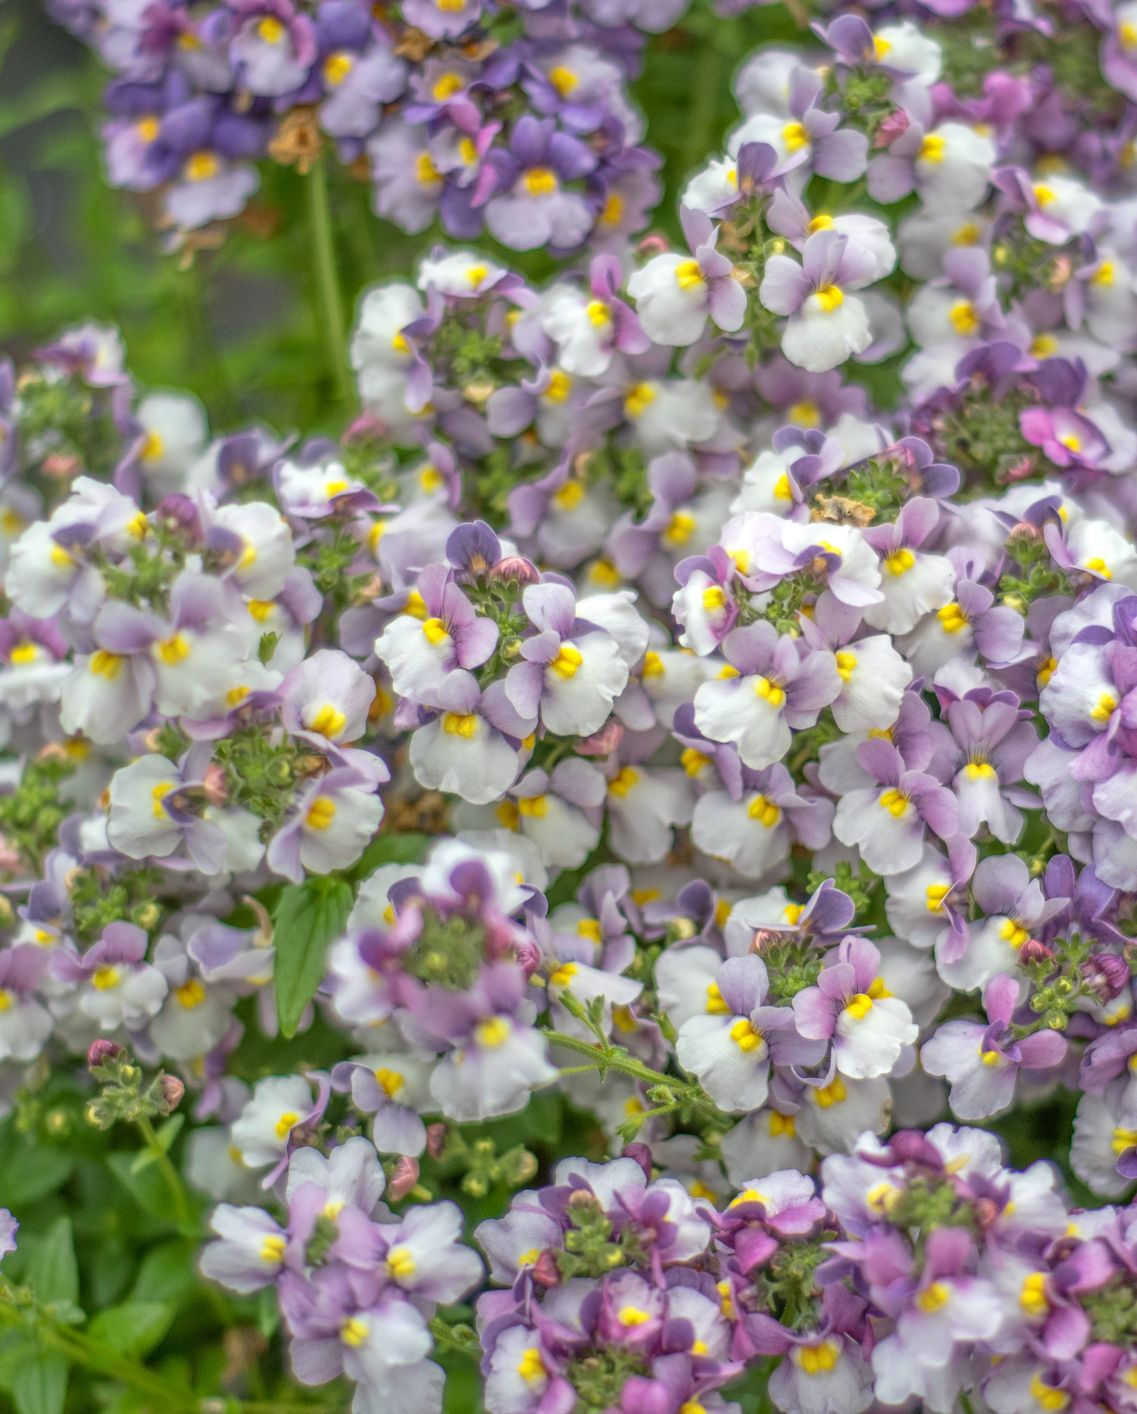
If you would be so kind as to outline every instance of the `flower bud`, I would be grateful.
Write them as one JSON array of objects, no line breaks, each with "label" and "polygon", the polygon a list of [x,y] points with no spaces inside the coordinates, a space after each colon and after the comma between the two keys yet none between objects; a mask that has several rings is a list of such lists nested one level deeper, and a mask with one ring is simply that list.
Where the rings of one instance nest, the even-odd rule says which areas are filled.
[{"label": "flower bud", "polygon": [[533,1280],[538,1286],[548,1288],[557,1286],[560,1282],[560,1275],[553,1252],[549,1250],[541,1251],[537,1260],[530,1269]]},{"label": "flower bud", "polygon": [[618,748],[624,734],[624,726],[612,717],[604,726],[590,736],[579,740],[576,745],[577,754],[587,756],[607,756]]},{"label": "flower bud", "polygon": [[1115,954],[1102,953],[1085,960],[1079,968],[1087,987],[1103,1002],[1112,1001],[1126,989],[1130,980],[1130,970],[1124,958]]},{"label": "flower bud", "polygon": [[393,1202],[405,1197],[418,1183],[420,1168],[418,1161],[411,1156],[400,1156],[390,1176],[387,1188],[387,1196]]},{"label": "flower bud", "polygon": [[540,572],[529,560],[521,556],[514,555],[503,558],[492,568],[492,576],[494,580],[511,582],[521,585],[537,584],[540,579]]},{"label": "flower bud", "polygon": [[1036,938],[1029,938],[1019,950],[1019,960],[1023,965],[1053,960],[1054,952],[1047,944]]},{"label": "flower bud", "polygon": [[92,1071],[125,1054],[124,1047],[109,1039],[99,1038],[90,1045],[87,1055],[88,1068]]},{"label": "flower bud", "polygon": [[645,1176],[650,1182],[652,1175],[652,1156],[650,1147],[642,1142],[636,1141],[625,1146],[622,1152],[622,1157],[633,1159],[643,1169]]},{"label": "flower bud", "polygon": [[907,111],[902,108],[896,108],[886,116],[879,126],[873,139],[872,146],[876,149],[882,149],[890,146],[907,131],[910,121]]},{"label": "flower bud", "polygon": [[185,1092],[185,1085],[178,1077],[163,1073],[159,1079],[158,1086],[160,1097],[166,1113],[170,1113],[180,1104]]}]

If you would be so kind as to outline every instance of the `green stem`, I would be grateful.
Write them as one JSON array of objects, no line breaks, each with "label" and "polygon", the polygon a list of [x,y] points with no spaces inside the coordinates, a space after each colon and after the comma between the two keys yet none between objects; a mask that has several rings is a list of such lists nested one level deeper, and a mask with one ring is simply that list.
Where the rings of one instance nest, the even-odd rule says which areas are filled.
[{"label": "green stem", "polygon": [[713,1103],[698,1084],[671,1076],[647,1066],[621,1047],[603,1046],[571,1035],[547,1030],[545,1034],[550,1043],[561,1046],[591,1059],[594,1064],[587,1069],[614,1070],[651,1086],[665,1086],[673,1092],[678,1100],[714,1109]]},{"label": "green stem", "polygon": [[85,1367],[101,1375],[126,1384],[157,1401],[156,1409],[166,1412],[178,1410],[193,1411],[199,1409],[201,1401],[190,1391],[171,1384],[127,1356],[96,1343],[77,1330],[56,1324],[41,1312],[23,1311],[2,1302],[0,1306],[0,1319],[31,1326],[40,1342],[45,1346],[56,1350],[71,1362]]},{"label": "green stem", "polygon": [[182,1178],[162,1144],[149,1118],[143,1116],[137,1122],[137,1127],[161,1174],[169,1192],[177,1224],[187,1235],[197,1236],[197,1224],[191,1203]]},{"label": "green stem", "polygon": [[324,158],[320,157],[312,165],[305,179],[308,196],[309,229],[320,318],[323,330],[329,371],[338,399],[344,403],[350,402],[352,392],[352,382],[347,357],[346,325],[336,263],[327,172]]}]

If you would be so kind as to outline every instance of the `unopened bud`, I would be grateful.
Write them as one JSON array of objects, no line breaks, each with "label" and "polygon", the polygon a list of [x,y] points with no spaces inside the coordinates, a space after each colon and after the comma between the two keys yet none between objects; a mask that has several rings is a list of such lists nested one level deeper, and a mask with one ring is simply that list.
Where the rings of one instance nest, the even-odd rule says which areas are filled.
[{"label": "unopened bud", "polygon": [[877,149],[882,149],[890,146],[907,131],[910,121],[907,111],[902,108],[896,108],[886,116],[879,126],[874,136],[872,146]]},{"label": "unopened bud", "polygon": [[224,768],[216,762],[211,762],[205,769],[203,780],[203,791],[210,804],[218,807],[222,806],[228,801],[229,795],[228,779]]},{"label": "unopened bud", "polygon": [[87,1055],[88,1068],[92,1071],[125,1054],[123,1047],[110,1039],[98,1038],[90,1045]]},{"label": "unopened bud", "polygon": [[536,584],[540,579],[540,574],[536,567],[526,558],[517,555],[504,557],[492,569],[493,579],[500,581],[508,581],[523,585]]},{"label": "unopened bud", "polygon": [[644,1172],[646,1178],[650,1181],[652,1176],[652,1155],[650,1147],[642,1142],[636,1141],[625,1146],[622,1152],[622,1156],[634,1160]]},{"label": "unopened bud", "polygon": [[1021,964],[1031,964],[1053,960],[1054,952],[1045,942],[1035,938],[1029,938],[1019,949],[1018,957]]},{"label": "unopened bud", "polygon": [[162,1103],[167,1114],[172,1112],[180,1103],[185,1093],[185,1085],[178,1077],[168,1074],[164,1074],[160,1077],[158,1087]]},{"label": "unopened bud", "polygon": [[534,1281],[538,1286],[549,1288],[559,1285],[560,1281],[560,1275],[554,1255],[551,1251],[546,1249],[540,1253],[537,1260],[530,1269]]},{"label": "unopened bud", "polygon": [[440,1158],[445,1147],[449,1131],[449,1127],[444,1122],[436,1122],[426,1127],[426,1152],[431,1158],[436,1159]]},{"label": "unopened bud", "polygon": [[579,740],[575,748],[577,754],[597,757],[609,755],[619,747],[624,733],[623,724],[612,718],[601,728],[590,736]]},{"label": "unopened bud", "polygon": [[420,1166],[415,1158],[408,1156],[400,1156],[397,1161],[388,1181],[387,1195],[391,1201],[396,1202],[410,1193],[417,1183],[420,1175]]}]

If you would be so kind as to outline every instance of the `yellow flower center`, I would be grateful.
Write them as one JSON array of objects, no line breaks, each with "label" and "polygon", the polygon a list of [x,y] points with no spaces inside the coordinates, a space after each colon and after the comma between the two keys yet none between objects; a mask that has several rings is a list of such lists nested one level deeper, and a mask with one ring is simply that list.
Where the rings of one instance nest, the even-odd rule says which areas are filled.
[{"label": "yellow flower center", "polygon": [[305,823],[309,829],[320,831],[327,830],[333,822],[336,812],[336,804],[329,796],[317,796],[311,803],[306,814]]},{"label": "yellow flower center", "polygon": [[387,1252],[386,1263],[389,1272],[396,1281],[404,1281],[413,1276],[416,1270],[416,1264],[412,1253],[406,1245],[396,1245]]},{"label": "yellow flower center", "polygon": [[449,712],[442,716],[442,725],[445,733],[452,736],[458,736],[467,740],[473,739],[477,732],[479,719],[476,714],[461,714]]},{"label": "yellow flower center", "polygon": [[618,773],[608,784],[608,793],[619,798],[626,798],[630,792],[640,780],[640,773],[630,766],[623,766]]},{"label": "yellow flower center", "polygon": [[980,327],[980,319],[974,307],[969,301],[964,300],[954,303],[949,312],[949,320],[956,332],[962,336],[968,337],[974,335]]},{"label": "yellow flower center", "polygon": [[890,787],[881,793],[879,800],[880,807],[897,819],[901,819],[906,815],[910,803],[908,798],[901,791],[894,787]]},{"label": "yellow flower center", "polygon": [[556,655],[548,665],[549,670],[564,680],[572,679],[579,670],[583,662],[583,655],[572,643],[561,643]]},{"label": "yellow flower center", "polygon": [[93,987],[99,991],[112,990],[118,986],[121,980],[121,973],[118,967],[111,964],[102,964],[95,969],[91,979]]},{"label": "yellow flower center", "polygon": [[697,527],[697,521],[694,515],[685,510],[679,510],[674,513],[661,537],[664,544],[671,548],[680,548],[688,542]]},{"label": "yellow flower center", "polygon": [[532,1384],[544,1379],[547,1373],[539,1349],[535,1347],[528,1347],[523,1351],[521,1359],[516,1368],[517,1374],[527,1383]]},{"label": "yellow flower center", "polygon": [[312,716],[308,723],[308,729],[330,740],[337,738],[345,728],[347,720],[346,715],[329,702],[319,708]]},{"label": "yellow flower center", "polygon": [[828,1109],[837,1104],[843,1103],[847,1098],[847,1091],[841,1076],[836,1076],[829,1085],[813,1089],[811,1093],[813,1101],[822,1109]]},{"label": "yellow flower center", "polygon": [[278,1140],[286,1140],[295,1125],[299,1122],[300,1117],[297,1112],[287,1111],[281,1114],[275,1124],[274,1131]]},{"label": "yellow flower center", "polygon": [[747,807],[747,813],[750,819],[757,821],[765,828],[772,828],[778,824],[781,817],[781,810],[777,805],[761,794],[756,794]]},{"label": "yellow flower center", "polygon": [[939,1311],[946,1305],[950,1298],[950,1289],[944,1282],[934,1281],[918,1293],[915,1299],[920,1310],[929,1314]]},{"label": "yellow flower center", "polygon": [[679,263],[674,270],[676,283],[682,291],[687,292],[702,287],[704,283],[697,259],[687,259]]},{"label": "yellow flower center", "polygon": [[283,1259],[286,1246],[286,1240],[284,1236],[279,1234],[270,1234],[264,1238],[260,1251],[260,1257],[263,1262],[274,1265],[280,1263]]},{"label": "yellow flower center", "polygon": [[191,646],[185,635],[179,632],[155,646],[156,655],[166,667],[176,667],[185,661],[190,655]]},{"label": "yellow flower center", "polygon": [[753,679],[753,691],[758,698],[766,702],[775,709],[779,709],[786,702],[786,693],[780,685],[761,675],[756,675]]},{"label": "yellow flower center", "polygon": [[215,154],[207,151],[198,151],[190,156],[185,163],[184,172],[186,179],[192,182],[203,182],[211,179],[217,175],[220,170],[220,163]]},{"label": "yellow flower center", "polygon": [[385,1067],[380,1067],[373,1072],[376,1081],[387,1096],[392,1099],[405,1088],[406,1080],[403,1074],[395,1070]]},{"label": "yellow flower center", "polygon": [[363,1320],[354,1316],[345,1319],[340,1328],[340,1336],[343,1343],[352,1348],[357,1348],[365,1342],[369,1333],[369,1327]]},{"label": "yellow flower center", "polygon": [[747,1018],[738,1018],[732,1025],[729,1032],[730,1037],[741,1051],[748,1054],[754,1052],[764,1045],[762,1034],[756,1030]]},{"label": "yellow flower center", "polygon": [[944,631],[949,634],[955,634],[967,627],[969,621],[958,602],[951,602],[937,611],[937,617]]},{"label": "yellow flower center", "polygon": [[657,395],[656,389],[649,383],[641,382],[631,386],[626,392],[624,402],[624,411],[629,418],[637,419],[655,402]]},{"label": "yellow flower center", "polygon": [[1047,1274],[1040,1271],[1028,1274],[1023,1280],[1020,1291],[1019,1304],[1024,1313],[1035,1318],[1045,1315],[1050,1308],[1046,1293]]},{"label": "yellow flower center", "polygon": [[931,133],[924,136],[918,154],[918,160],[934,164],[939,164],[944,160],[946,145],[945,139],[939,134]]},{"label": "yellow flower center", "polygon": [[512,1033],[512,1023],[505,1017],[493,1017],[480,1022],[475,1029],[474,1034],[478,1045],[485,1049],[498,1049],[508,1041]]},{"label": "yellow flower center", "polygon": [[257,23],[256,30],[258,38],[267,44],[274,45],[279,44],[286,34],[286,28],[283,22],[275,16],[266,15]]},{"label": "yellow flower center", "polygon": [[326,84],[330,87],[337,87],[344,82],[354,66],[354,56],[342,50],[328,55],[323,64],[323,74]]},{"label": "yellow flower center", "polygon": [[840,308],[844,301],[844,294],[840,287],[830,284],[820,288],[816,291],[815,298],[819,307],[824,313],[829,314]]},{"label": "yellow flower center", "polygon": [[528,170],[523,176],[523,184],[527,193],[536,197],[545,196],[555,193],[558,189],[558,181],[555,173],[552,169],[545,167],[536,167]]},{"label": "yellow flower center", "polygon": [[810,145],[810,141],[808,131],[800,121],[791,121],[783,126],[781,136],[788,152],[796,152]]},{"label": "yellow flower center", "polygon": [[201,981],[195,978],[191,978],[181,985],[174,989],[175,998],[182,1007],[188,1009],[193,1009],[201,1005],[206,1000],[206,991]]},{"label": "yellow flower center", "polygon": [[579,78],[574,72],[563,65],[556,65],[548,73],[549,81],[561,97],[568,97],[579,85]]},{"label": "yellow flower center", "polygon": [[724,1015],[729,1014],[730,1008],[723,998],[718,984],[713,981],[707,984],[705,1010],[710,1015]]},{"label": "yellow flower center", "polygon": [[827,1373],[833,1370],[840,1356],[840,1348],[835,1341],[827,1340],[816,1345],[799,1347],[797,1358],[797,1362],[804,1373],[811,1375]]}]

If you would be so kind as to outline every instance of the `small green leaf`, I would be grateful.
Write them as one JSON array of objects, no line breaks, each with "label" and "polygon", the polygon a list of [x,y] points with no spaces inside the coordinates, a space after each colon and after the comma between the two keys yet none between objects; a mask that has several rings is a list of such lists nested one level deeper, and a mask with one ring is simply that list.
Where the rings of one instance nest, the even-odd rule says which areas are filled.
[{"label": "small green leaf", "polygon": [[17,1414],[60,1414],[64,1407],[68,1378],[68,1363],[64,1357],[54,1354],[40,1356],[24,1365],[17,1373],[12,1381],[11,1390]]},{"label": "small green leaf", "polygon": [[129,1299],[134,1303],[177,1302],[185,1301],[196,1283],[196,1267],[197,1243],[167,1242],[151,1249],[143,1259]]},{"label": "small green leaf", "polygon": [[48,1228],[31,1261],[28,1274],[39,1301],[44,1304],[77,1302],[79,1294],[78,1266],[75,1254],[71,1221],[68,1217],[60,1217]]},{"label": "small green leaf", "polygon": [[94,1316],[88,1326],[88,1336],[113,1351],[137,1356],[145,1354],[160,1342],[172,1323],[177,1307],[171,1302],[139,1302],[131,1301],[110,1308]]},{"label": "small green leaf", "polygon": [[5,1205],[15,1212],[56,1189],[71,1175],[75,1162],[74,1155],[61,1148],[31,1145],[7,1124],[0,1133],[0,1190]]},{"label": "small green leaf", "polygon": [[343,880],[332,876],[315,876],[300,885],[291,885],[283,891],[274,914],[275,976],[278,1020],[283,1035],[287,1038],[294,1036],[303,1013],[325,975],[325,956],[329,943],[342,932],[353,901],[352,888]]},{"label": "small green leaf", "polygon": [[[185,1122],[185,1114],[178,1114],[173,1116],[157,1130],[157,1138],[162,1151],[168,1153],[173,1143]],[[156,1156],[151,1149],[144,1149],[138,1154],[132,1166],[132,1172],[137,1173],[141,1171],[156,1160]]]},{"label": "small green leaf", "polygon": [[392,863],[401,864],[418,863],[423,859],[430,840],[428,836],[416,833],[379,835],[370,842],[352,872],[358,879],[366,878],[382,865]]}]

